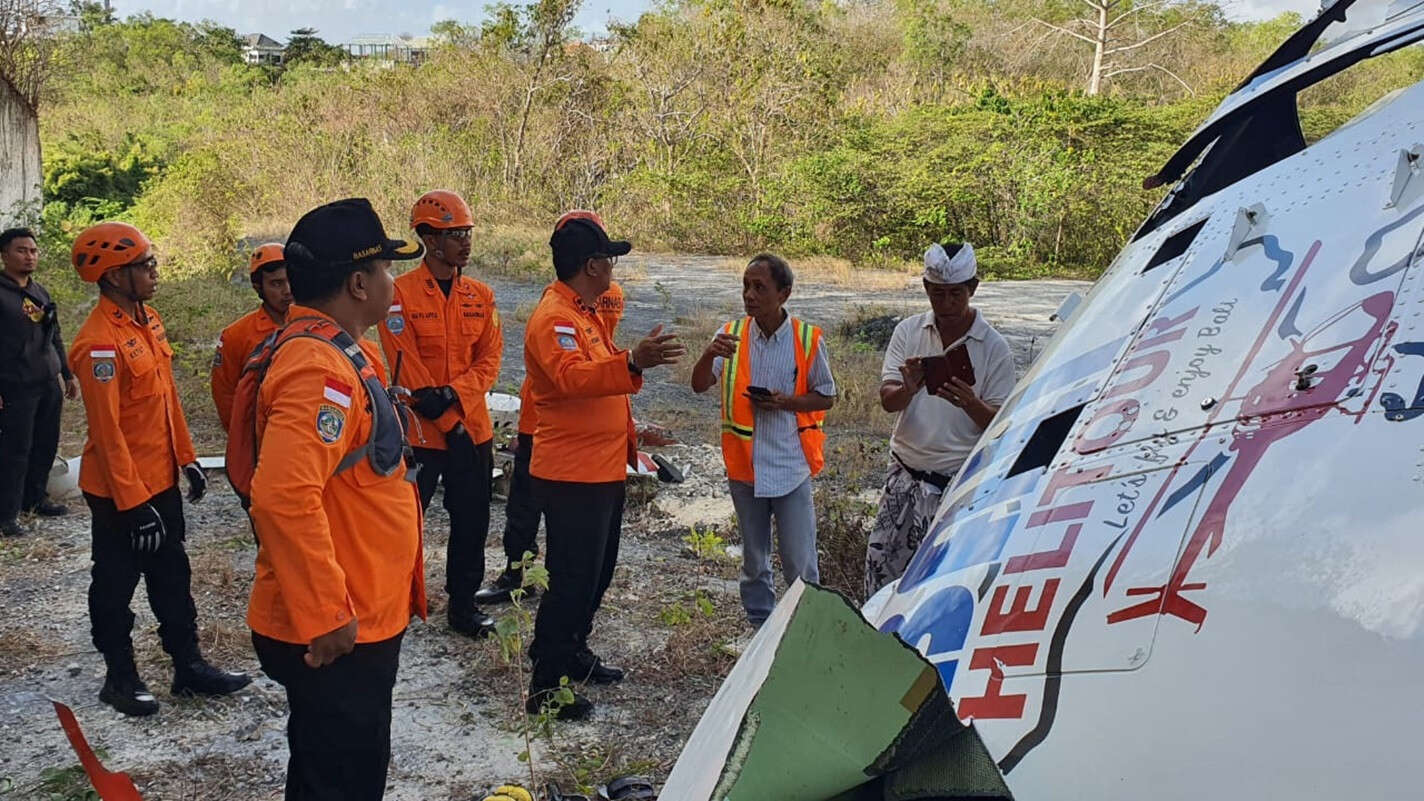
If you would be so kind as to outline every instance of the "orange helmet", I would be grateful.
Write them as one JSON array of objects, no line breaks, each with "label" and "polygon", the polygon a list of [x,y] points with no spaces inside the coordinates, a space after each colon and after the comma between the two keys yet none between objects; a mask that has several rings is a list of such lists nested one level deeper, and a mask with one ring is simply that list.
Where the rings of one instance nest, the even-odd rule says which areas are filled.
[{"label": "orange helmet", "polygon": [[587,210],[572,210],[562,215],[555,223],[554,230],[558,231],[566,224],[572,220],[580,219],[592,222],[600,229],[606,231],[606,228],[600,216],[595,212]]},{"label": "orange helmet", "polygon": [[413,206],[411,214],[411,228],[414,229],[423,223],[437,229],[469,228],[474,226],[472,211],[466,202],[457,194],[448,190],[433,190],[420,197]]},{"label": "orange helmet", "polygon": [[91,226],[82,232],[72,245],[71,260],[81,279],[87,282],[97,283],[100,277],[110,270],[133,263],[149,249],[152,243],[142,232],[130,224],[110,221]]},{"label": "orange helmet", "polygon": [[284,246],[280,243],[267,243],[257,247],[251,254],[249,274],[255,276],[266,267],[285,264]]}]

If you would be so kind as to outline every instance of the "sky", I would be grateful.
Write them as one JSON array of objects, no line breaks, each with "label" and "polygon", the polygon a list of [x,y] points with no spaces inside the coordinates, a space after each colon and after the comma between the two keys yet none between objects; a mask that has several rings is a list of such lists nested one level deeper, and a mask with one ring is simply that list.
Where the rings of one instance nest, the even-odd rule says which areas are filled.
[{"label": "sky", "polygon": [[[483,18],[486,1],[464,2],[429,0],[113,0],[113,6],[120,17],[148,10],[156,16],[191,21],[211,19],[237,30],[240,34],[260,32],[285,42],[289,31],[301,27],[314,27],[328,42],[339,43],[360,34],[375,33],[426,35],[431,24],[449,18],[471,23]],[[631,21],[652,5],[651,0],[586,0],[575,23],[587,33],[604,33],[608,19]],[[1264,18],[1291,9],[1311,16],[1319,6],[1319,0],[1231,0],[1225,4],[1233,18]]]}]

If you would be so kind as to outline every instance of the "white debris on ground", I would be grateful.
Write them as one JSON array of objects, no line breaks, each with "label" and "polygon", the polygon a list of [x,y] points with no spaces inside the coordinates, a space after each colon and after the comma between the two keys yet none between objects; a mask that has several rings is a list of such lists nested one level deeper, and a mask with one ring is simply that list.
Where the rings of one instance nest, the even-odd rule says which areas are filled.
[{"label": "white debris on ground", "polygon": [[686,530],[693,527],[712,527],[721,532],[728,531],[735,517],[727,485],[720,449],[715,445],[698,444],[665,446],[655,451],[671,462],[684,473],[683,483],[660,483],[651,507],[666,520],[666,527]]}]

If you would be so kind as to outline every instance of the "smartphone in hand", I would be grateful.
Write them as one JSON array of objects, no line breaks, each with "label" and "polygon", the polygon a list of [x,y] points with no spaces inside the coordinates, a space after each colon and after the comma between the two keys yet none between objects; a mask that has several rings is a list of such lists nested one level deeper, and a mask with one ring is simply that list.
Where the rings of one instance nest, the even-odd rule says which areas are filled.
[{"label": "smartphone in hand", "polygon": [[748,386],[746,391],[748,395],[755,397],[769,397],[773,394],[772,391],[767,388],[758,386]]}]

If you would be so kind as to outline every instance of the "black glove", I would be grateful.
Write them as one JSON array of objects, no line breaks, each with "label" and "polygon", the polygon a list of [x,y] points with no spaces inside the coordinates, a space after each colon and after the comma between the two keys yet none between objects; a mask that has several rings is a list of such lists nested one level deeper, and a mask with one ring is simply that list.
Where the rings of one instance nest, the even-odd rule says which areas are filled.
[{"label": "black glove", "polygon": [[189,489],[187,500],[191,503],[195,503],[204,497],[207,485],[206,473],[194,462],[184,467],[183,471],[188,481]]},{"label": "black glove", "polygon": [[155,553],[165,540],[166,530],[163,521],[155,507],[149,502],[122,513],[124,522],[129,530],[133,550],[143,553]]},{"label": "black glove", "polygon": [[456,394],[452,387],[448,386],[418,388],[412,392],[413,407],[421,416],[431,420],[435,420],[445,413],[457,400]]}]

